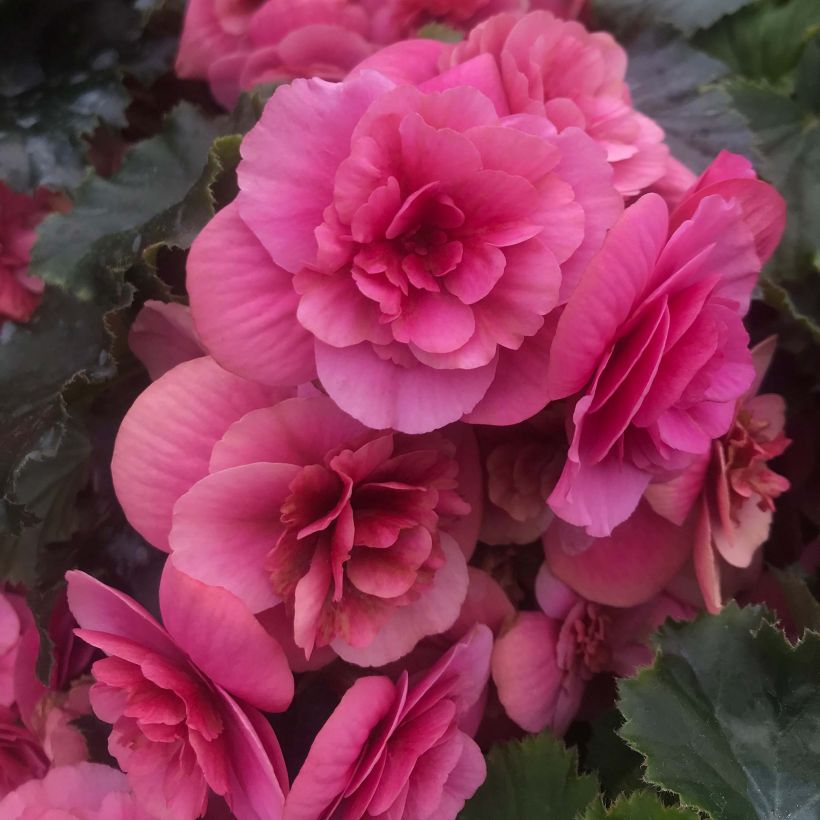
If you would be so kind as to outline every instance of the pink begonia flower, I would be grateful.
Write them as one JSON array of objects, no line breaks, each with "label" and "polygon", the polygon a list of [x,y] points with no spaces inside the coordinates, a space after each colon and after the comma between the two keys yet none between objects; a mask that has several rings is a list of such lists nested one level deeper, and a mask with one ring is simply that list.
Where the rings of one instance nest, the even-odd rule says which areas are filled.
[{"label": "pink begonia flower", "polygon": [[578,21],[561,19],[548,11],[534,11],[525,15],[499,14],[474,27],[465,40],[454,45],[430,41],[408,41],[391,45],[364,60],[355,70],[375,69],[398,81],[421,83],[460,65],[465,73],[478,57],[492,60],[497,66],[500,85],[494,98],[500,114],[527,114],[546,118],[560,131],[573,126],[585,130],[603,149],[614,170],[613,184],[625,198],[636,195],[665,175],[669,156],[662,129],[653,120],[634,110],[626,80],[627,54],[608,32],[590,32]]},{"label": "pink begonia flower", "polygon": [[566,455],[567,445],[563,415],[555,404],[527,421],[511,427],[477,427],[477,433],[486,475],[486,497],[479,539],[490,544],[526,544],[537,540],[548,527],[553,515],[546,502],[558,480]]},{"label": "pink begonia flower", "polygon": [[81,627],[76,634],[109,656],[94,663],[91,703],[97,717],[114,725],[108,744],[141,805],[155,817],[183,820],[200,816],[206,809],[209,789],[225,798],[238,820],[280,819],[288,781],[279,745],[268,723],[258,710],[282,711],[293,696],[293,679],[280,647],[236,597],[222,588],[207,586],[166,565],[160,586],[160,604],[165,628],[129,597],[76,570],[67,573],[69,605]]},{"label": "pink begonia flower", "polygon": [[128,342],[130,349],[145,367],[152,380],[156,380],[178,364],[206,355],[196,333],[189,307],[176,303],[167,303],[155,300],[147,300],[140,310],[129,331]]},{"label": "pink begonia flower", "polygon": [[29,779],[41,777],[48,771],[50,763],[38,739],[22,723],[16,708],[0,707],[0,797],[4,796]]},{"label": "pink begonia flower", "polygon": [[19,649],[25,632],[32,629],[36,632],[33,619],[23,596],[10,592],[0,591],[0,707],[11,707],[15,701],[15,677]]},{"label": "pink begonia flower", "polygon": [[4,318],[20,323],[27,322],[39,303],[44,289],[44,281],[28,275],[30,254],[36,238],[35,228],[54,206],[54,195],[45,189],[38,189],[32,196],[12,191],[4,182],[0,181],[0,323]]},{"label": "pink begonia flower", "polygon": [[613,673],[619,676],[629,676],[639,667],[651,662],[652,652],[647,643],[650,634],[668,617],[687,620],[695,611],[663,593],[640,606],[622,609],[602,606],[584,599],[556,578],[542,565],[536,580],[536,595],[541,612],[519,612],[495,642],[492,659],[492,674],[500,700],[510,718],[528,732],[540,732],[547,727],[557,735],[564,734],[575,716],[589,680],[599,673]]},{"label": "pink begonia flower", "polygon": [[305,656],[326,645],[351,662],[377,666],[408,652],[420,638],[446,630],[456,618],[467,589],[466,561],[474,549],[481,515],[481,478],[476,445],[470,428],[456,427],[422,437],[371,431],[336,408],[326,396],[289,397],[235,377],[206,357],[179,365],[148,388],[129,411],[118,435],[112,467],[117,494],[130,521],[156,547],[173,549],[175,565],[203,582],[226,587],[258,614],[284,602],[295,643]]},{"label": "pink begonia flower", "polygon": [[651,479],[668,479],[711,449],[712,441],[726,433],[734,418],[735,404],[753,381],[754,371],[743,321],[759,271],[778,243],[785,221],[785,202],[773,188],[757,179],[748,161],[725,152],[718,157],[672,214],[658,194],[646,194],[626,211],[587,270],[559,320],[550,355],[548,380],[551,399],[578,396],[573,413],[574,430],[565,469],[549,503],[556,515],[596,536],[607,536],[632,514]]},{"label": "pink begonia flower", "polygon": [[[36,664],[40,641],[39,634],[32,615],[23,597],[12,592],[0,593],[0,696],[0,724],[0,796],[27,778],[41,776],[49,766],[71,764],[85,760],[89,754],[82,732],[71,722],[91,712],[88,697],[88,682],[78,680],[63,690],[46,688],[36,677]],[[63,647],[55,644],[55,655],[59,658]]]},{"label": "pink begonia flower", "polygon": [[156,816],[149,813],[136,802],[130,790],[126,776],[116,769],[100,764],[84,762],[72,765],[54,768],[41,779],[31,779],[0,801],[0,816],[5,820],[156,820]]},{"label": "pink begonia flower", "polygon": [[359,818],[391,817],[396,820],[453,819],[486,777],[486,766],[479,748],[461,726],[473,705],[481,698],[488,680],[493,635],[487,627],[479,624],[433,666],[411,682],[404,671],[395,683],[387,676],[362,677],[352,685],[315,739],[285,803],[284,820],[328,820],[332,817]]},{"label": "pink begonia flower", "polygon": [[692,533],[688,528],[680,527],[658,514],[644,500],[626,521],[616,527],[608,537],[592,538],[583,531],[556,518],[542,537],[545,555],[550,571],[582,597],[601,604],[618,607],[630,607],[646,602],[660,593],[680,571],[692,554]]},{"label": "pink begonia flower", "polygon": [[370,40],[370,15],[365,3],[348,0],[190,0],[187,7],[175,68],[178,75],[184,78],[207,79],[215,98],[226,108],[232,108],[242,90],[248,90],[261,83],[287,82],[296,77],[321,77],[328,80],[340,80],[376,47]]},{"label": "pink begonia flower", "polygon": [[301,79],[277,90],[242,146],[238,197],[208,224],[194,242],[188,260],[188,286],[195,325],[205,347],[225,368],[271,385],[310,380],[317,373],[325,390],[343,410],[372,428],[421,434],[465,417],[476,423],[511,424],[533,415],[546,404],[546,361],[563,275],[575,276],[597,248],[623,207],[601,148],[578,128],[568,128],[559,135],[544,117],[501,117],[491,101],[501,90],[498,68],[490,58],[480,57],[435,78],[430,89],[400,86],[372,71],[337,84]]},{"label": "pink begonia flower", "polygon": [[651,485],[645,496],[655,511],[682,526],[694,507],[694,570],[707,610],[714,613],[719,612],[726,597],[732,594],[722,577],[727,574],[727,566],[743,570],[753,563],[769,533],[776,498],[790,487],[788,480],[773,471],[766,462],[784,453],[790,442],[783,433],[785,422],[785,402],[776,394],[756,394],[775,351],[776,338],[772,337],[752,350],[756,381],[738,402],[732,426],[724,436],[712,442],[711,449],[680,476],[666,483]]}]

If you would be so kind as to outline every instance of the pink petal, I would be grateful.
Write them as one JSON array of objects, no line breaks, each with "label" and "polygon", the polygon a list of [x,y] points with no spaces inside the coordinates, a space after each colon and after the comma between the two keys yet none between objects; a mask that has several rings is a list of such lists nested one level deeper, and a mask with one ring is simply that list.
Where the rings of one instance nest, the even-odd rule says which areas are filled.
[{"label": "pink petal", "polygon": [[231,424],[250,410],[269,405],[288,394],[276,392],[228,373],[207,356],[177,366],[147,388],[137,399],[124,418],[116,440],[111,468],[116,492],[127,518],[137,531],[156,547],[167,551],[173,505],[195,482],[207,474],[211,449]]},{"label": "pink petal", "polygon": [[241,705],[223,692],[225,729],[229,760],[227,801],[236,820],[282,820],[284,801],[288,791],[288,778],[282,753],[277,740],[266,718],[251,707]]},{"label": "pink petal", "polygon": [[152,380],[156,380],[178,364],[202,356],[205,352],[196,334],[189,309],[183,305],[176,303],[166,303],[155,300],[147,300],[143,306],[129,331],[128,340],[129,347],[134,354],[147,369]]},{"label": "pink petal", "polygon": [[685,220],[691,218],[704,198],[717,195],[728,201],[734,200],[739,204],[743,214],[743,220],[754,235],[756,249],[761,265],[765,263],[777,247],[785,227],[786,212],[784,199],[772,186],[751,177],[753,173],[750,166],[741,163],[743,159],[723,151],[700,179],[694,189],[683,200],[675,210],[670,221],[671,233]]},{"label": "pink petal", "polygon": [[122,593],[104,584],[83,572],[71,570],[66,575],[69,608],[82,629],[104,633],[126,639],[170,659],[182,661],[182,654],[165,631],[145,609]]},{"label": "pink petal", "polygon": [[636,508],[651,478],[650,474],[639,469],[627,462],[620,462],[615,454],[610,456],[598,463],[590,465],[567,460],[559,481],[547,501],[555,514],[568,523],[584,528],[589,535],[597,537],[607,537],[616,526],[627,520]]},{"label": "pink petal", "polygon": [[557,666],[557,649],[560,624],[541,613],[531,612],[521,612],[513,624],[495,642],[492,658],[492,676],[501,702],[508,716],[526,731],[537,732],[554,725],[556,705],[560,691],[565,684],[566,673]]},{"label": "pink petal", "polygon": [[678,526],[682,526],[692,509],[704,487],[711,458],[710,453],[696,458],[688,468],[678,476],[668,481],[650,484],[645,493],[645,498],[655,512]]},{"label": "pink petal", "polygon": [[667,236],[668,218],[667,206],[659,196],[650,193],[628,208],[610,232],[602,249],[589,265],[559,321],[551,354],[549,377],[551,396],[555,399],[565,397],[580,390],[592,376],[604,352],[613,341],[616,333],[629,316],[645,290]]},{"label": "pink petal", "polygon": [[204,584],[179,571],[170,559],[166,564],[160,585],[160,606],[166,628],[177,643],[197,666],[214,682],[251,704],[267,711],[283,711],[293,698],[293,678],[282,649],[238,598],[223,588]]},{"label": "pink petal", "polygon": [[513,350],[503,349],[499,351],[497,374],[485,394],[472,411],[465,416],[465,420],[473,424],[507,425],[517,423],[534,415],[550,402],[549,387],[547,379],[550,352],[555,330],[555,321],[549,318],[538,333],[524,341],[520,348]]},{"label": "pink petal", "polygon": [[609,537],[595,539],[588,548],[572,555],[564,548],[559,527],[553,525],[542,538],[550,571],[584,598],[603,604],[620,607],[633,606],[648,600],[664,588],[683,566],[690,554],[692,547],[688,530],[674,525],[655,513],[644,502],[626,522],[617,527]]},{"label": "pink petal", "polygon": [[227,369],[241,376],[272,385],[292,385],[313,379],[315,373],[311,335],[298,322],[296,316],[298,297],[293,289],[292,276],[273,263],[267,252],[243,221],[234,202],[219,212],[195,239],[188,256],[186,282],[196,327],[203,344],[215,359]]},{"label": "pink petal", "polygon": [[772,519],[772,512],[768,510],[761,510],[754,497],[745,501],[735,513],[738,522],[732,524],[733,530],[731,537],[718,522],[712,521],[712,542],[715,550],[731,567],[746,568],[751,565],[761,547],[768,537]]},{"label": "pink petal", "polygon": [[316,357],[319,376],[324,387],[340,408],[365,424],[376,429],[393,428],[406,433],[423,433],[445,426],[472,410],[487,390],[495,374],[496,362],[471,370],[435,370],[420,364],[413,367],[404,367],[379,357],[371,345],[366,343],[349,348],[338,349],[316,342]]},{"label": "pink petal", "polygon": [[436,572],[432,583],[417,600],[410,604],[396,608],[370,644],[364,647],[353,647],[336,638],[330,645],[346,661],[361,666],[381,666],[404,656],[424,637],[441,633],[454,624],[467,593],[468,579],[466,563],[460,548],[450,536],[442,532],[440,536],[445,562]]},{"label": "pink petal", "polygon": [[278,89],[267,105],[259,122],[244,139],[238,174],[241,193],[237,206],[243,219],[267,249],[274,261],[294,274],[316,258],[317,246],[314,230],[322,224],[324,209],[333,201],[333,187],[338,165],[349,155],[351,134],[364,113],[373,101],[394,85],[383,76],[374,72],[364,72],[341,83],[331,83],[316,79],[298,79]]},{"label": "pink petal", "polygon": [[447,46],[439,41],[427,39],[408,39],[386,46],[362,61],[351,73],[351,77],[357,76],[363,72],[376,71],[399,84],[417,85],[437,75],[439,59]]},{"label": "pink petal", "polygon": [[515,615],[515,610],[507,595],[501,586],[492,576],[480,569],[468,566],[469,582],[467,594],[456,621],[446,633],[447,637],[457,640],[463,637],[476,624],[486,624],[494,633],[498,633],[505,621]]},{"label": "pink petal", "polygon": [[510,112],[507,97],[496,60],[492,54],[484,53],[462,63],[458,64],[442,73],[419,84],[421,90],[427,93],[465,86],[477,89],[490,99],[500,117],[507,116]]},{"label": "pink petal", "polygon": [[393,705],[397,691],[388,677],[362,677],[352,685],[314,740],[306,759],[293,783],[285,805],[284,820],[314,820],[323,816],[344,792],[356,770],[356,765],[369,737]]},{"label": "pink petal", "polygon": [[169,540],[176,568],[204,583],[221,586],[236,595],[255,613],[279,603],[264,567],[266,559],[282,531],[280,507],[290,492],[289,485],[298,473],[298,468],[292,465],[267,463],[251,463],[217,472],[202,479],[180,498],[174,508],[173,524]]},{"label": "pink petal", "polygon": [[709,506],[704,498],[698,506],[697,519],[695,523],[694,535],[693,562],[695,574],[707,611],[713,614],[719,613],[722,608],[721,574],[717,556],[713,548]]},{"label": "pink petal", "polygon": [[328,396],[319,395],[311,397],[287,399],[272,407],[267,407],[248,413],[230,427],[213,449],[210,468],[215,471],[259,461],[303,466],[323,463],[327,454],[338,447],[361,437],[367,428],[338,409]]}]

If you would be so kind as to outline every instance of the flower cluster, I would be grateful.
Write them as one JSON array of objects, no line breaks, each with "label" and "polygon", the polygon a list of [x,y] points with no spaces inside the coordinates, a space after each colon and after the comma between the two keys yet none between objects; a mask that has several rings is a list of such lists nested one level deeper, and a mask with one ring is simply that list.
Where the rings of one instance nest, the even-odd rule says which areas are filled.
[{"label": "flower cluster", "polygon": [[[787,448],[784,401],[760,390],[776,340],[751,345],[744,321],[758,276],[784,231],[784,201],[741,156],[723,152],[698,177],[673,158],[661,128],[631,104],[624,49],[609,35],[584,28],[579,2],[359,0],[192,0],[176,64],[181,76],[205,78],[225,107],[257,83],[281,83],[241,145],[237,194],[198,234],[187,257],[187,306],[148,301],[132,326],[129,342],[153,380],[125,414],[111,463],[115,490],[127,520],[146,542],[167,554],[159,590],[159,620],[128,596],[79,571],[68,573],[68,604],[95,659],[83,691],[96,717],[111,726],[107,747],[122,771],[93,775],[79,737],[71,760],[54,756],[54,732],[71,733],[78,684],[41,695],[36,710],[14,687],[31,628],[14,593],[0,600],[0,691],[4,716],[0,764],[7,817],[29,817],[29,806],[89,812],[75,816],[193,818],[227,808],[238,818],[452,820],[486,777],[480,732],[567,731],[597,679],[629,674],[652,659],[647,637],[667,616],[685,620],[755,586],[776,498],[789,487],[769,462]],[[432,21],[464,31],[458,44],[412,36]],[[538,556],[527,578],[509,567],[524,553]]]}]

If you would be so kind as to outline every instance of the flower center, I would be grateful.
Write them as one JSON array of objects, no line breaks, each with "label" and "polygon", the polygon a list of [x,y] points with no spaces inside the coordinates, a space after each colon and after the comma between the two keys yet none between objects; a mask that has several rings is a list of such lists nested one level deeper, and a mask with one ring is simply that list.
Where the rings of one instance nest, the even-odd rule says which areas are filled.
[{"label": "flower center", "polygon": [[753,494],[758,496],[758,505],[761,510],[773,511],[775,499],[789,488],[789,481],[769,468],[767,462],[783,453],[790,443],[782,432],[772,436],[769,430],[770,423],[753,415],[747,410],[740,410],[732,428],[723,441],[724,456],[731,497],[732,516],[736,519],[737,511]]}]

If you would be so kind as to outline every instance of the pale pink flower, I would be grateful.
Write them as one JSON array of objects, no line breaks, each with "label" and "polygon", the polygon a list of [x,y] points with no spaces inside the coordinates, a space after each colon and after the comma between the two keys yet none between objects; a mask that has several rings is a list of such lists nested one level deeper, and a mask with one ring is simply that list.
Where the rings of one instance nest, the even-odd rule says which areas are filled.
[{"label": "pale pink flower", "polygon": [[58,767],[51,770],[40,779],[29,780],[0,801],[0,816],[5,820],[95,820],[156,820],[156,816],[149,813],[136,802],[129,788],[127,778],[122,772],[105,765],[84,762],[73,765]]},{"label": "pale pink flower", "polygon": [[487,626],[477,626],[428,670],[411,681],[404,671],[395,682],[385,676],[363,677],[354,683],[318,734],[285,802],[284,820],[327,820],[332,817],[359,818],[388,817],[403,820],[434,818],[453,820],[487,775],[484,759],[476,743],[462,728],[473,707],[481,698],[488,680],[492,636]]},{"label": "pale pink flower", "polygon": [[790,443],[783,433],[785,422],[785,402],[778,394],[756,395],[774,353],[776,340],[773,336],[752,350],[756,381],[738,402],[732,425],[726,434],[713,442],[710,451],[698,459],[689,470],[669,482],[649,486],[646,497],[655,510],[679,525],[683,525],[694,508],[693,560],[695,575],[708,612],[720,612],[724,599],[735,591],[731,588],[738,579],[733,569],[742,571],[752,566],[768,536],[774,509],[774,500],[789,488],[789,481],[768,467],[768,461],[782,454]]},{"label": "pale pink flower", "polygon": [[176,62],[176,73],[183,78],[207,79],[216,99],[228,109],[233,106],[241,90],[248,90],[261,83],[287,82],[296,77],[320,77],[330,80],[340,80],[376,47],[369,39],[370,20],[368,12],[363,3],[347,0],[192,0],[188,4]]},{"label": "pale pink flower", "polygon": [[748,161],[725,152],[719,156],[672,214],[660,196],[647,194],[630,207],[609,234],[602,250],[591,263],[560,318],[550,354],[548,382],[552,399],[578,395],[572,415],[574,427],[567,463],[549,503],[556,515],[596,536],[605,536],[631,515],[651,480],[670,478],[710,450],[713,440],[727,433],[734,417],[736,402],[754,380],[754,370],[742,321],[761,267],[774,250],[784,227],[784,201],[772,187],[757,180]]},{"label": "pale pink flower", "polygon": [[486,475],[486,498],[479,539],[490,544],[526,544],[537,540],[547,528],[553,516],[546,502],[559,477],[566,455],[567,446],[563,414],[556,405],[548,408],[533,418],[512,427],[477,427],[477,433]]},{"label": "pale pink flower", "polygon": [[4,182],[0,181],[0,323],[4,318],[21,323],[28,321],[39,303],[44,287],[42,280],[28,275],[30,254],[36,238],[35,228],[52,208],[53,195],[45,189],[40,189],[32,196],[12,191]]},{"label": "pale pink flower", "polygon": [[293,679],[280,647],[236,597],[222,588],[208,587],[166,565],[160,586],[160,602],[165,628],[127,596],[76,570],[67,574],[69,604],[81,627],[77,635],[109,656],[93,664],[94,684],[89,695],[96,716],[113,725],[108,748],[123,769],[140,804],[154,817],[184,820],[204,814],[210,790],[224,797],[238,819],[279,818],[288,784],[280,749],[267,720],[257,710],[282,711],[293,696]]},{"label": "pale pink flower", "polygon": [[129,330],[128,343],[131,350],[145,367],[153,381],[157,379],[178,364],[206,354],[196,334],[189,307],[176,303],[167,303],[155,300],[147,300],[141,309]]},{"label": "pale pink flower", "polygon": [[465,417],[473,422],[514,423],[539,411],[546,403],[546,360],[563,278],[576,278],[623,207],[601,148],[578,128],[567,128],[559,135],[545,117],[500,117],[492,102],[501,85],[494,61],[479,57],[435,78],[428,90],[399,85],[372,71],[337,84],[299,80],[275,92],[257,125],[243,141],[238,198],[215,216],[194,242],[188,260],[188,286],[195,325],[205,347],[223,366],[243,376],[275,385],[318,378],[340,408],[369,426],[420,434]]},{"label": "pale pink flower", "polygon": [[240,597],[256,613],[284,603],[292,639],[305,656],[326,645],[355,664],[379,665],[408,652],[420,638],[446,630],[456,619],[467,588],[466,560],[474,550],[481,513],[481,478],[476,445],[470,429],[462,426],[419,437],[370,430],[340,411],[325,395],[291,397],[232,376],[206,357],[180,365],[149,387],[126,415],[116,445],[112,469],[118,495],[130,522],[158,548],[173,548],[175,565],[204,582],[222,585]]},{"label": "pale pink flower", "polygon": [[690,618],[695,612],[668,595],[660,595],[639,606],[625,609],[602,606],[584,599],[552,575],[543,564],[536,580],[536,595],[541,612],[521,612],[510,621],[495,642],[492,659],[492,675],[501,702],[510,718],[528,732],[539,732],[547,728],[559,735],[564,734],[577,713],[587,684],[593,677],[601,673],[629,676],[639,667],[651,662],[652,652],[648,645],[648,637],[667,617]]},{"label": "pale pink flower", "polygon": [[548,11],[534,11],[525,15],[499,14],[476,26],[462,42],[454,44],[414,41],[394,44],[364,60],[356,70],[375,69],[398,81],[428,83],[436,75],[460,65],[471,65],[476,58],[491,60],[497,65],[499,86],[493,98],[499,114],[528,114],[547,118],[560,132],[569,127],[582,128],[602,147],[614,171],[613,184],[624,197],[635,196],[666,174],[669,151],[664,142],[664,132],[654,121],[634,109],[626,80],[627,54],[607,32],[590,32],[578,21],[561,19]]}]

